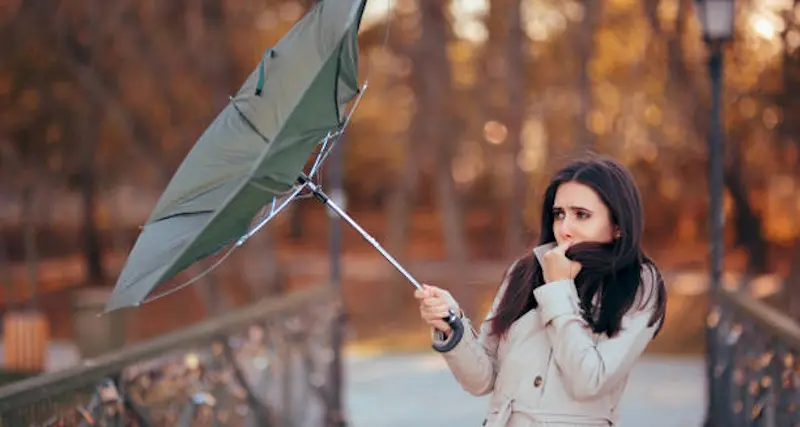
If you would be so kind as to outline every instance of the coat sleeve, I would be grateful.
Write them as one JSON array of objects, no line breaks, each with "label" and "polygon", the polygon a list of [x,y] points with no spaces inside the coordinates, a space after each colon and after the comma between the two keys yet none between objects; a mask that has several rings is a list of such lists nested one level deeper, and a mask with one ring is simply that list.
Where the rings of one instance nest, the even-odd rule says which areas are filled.
[{"label": "coat sleeve", "polygon": [[657,300],[655,285],[651,280],[644,279],[638,296],[646,295],[646,303],[644,307],[636,303],[623,318],[621,331],[612,338],[599,342],[595,342],[595,335],[580,313],[579,301],[574,282],[570,280],[557,281],[541,286],[533,291],[538,302],[543,322],[546,326],[546,332],[553,347],[553,356],[562,373],[567,390],[575,400],[588,400],[603,394],[617,386],[626,378],[635,363],[652,339],[660,321],[648,327]]},{"label": "coat sleeve", "polygon": [[[489,320],[493,316],[508,285],[509,273],[513,267],[513,264],[506,273],[491,306],[478,331],[476,331],[470,319],[462,314],[461,318],[464,328],[464,333],[460,341],[449,351],[441,353],[456,379],[464,390],[475,396],[480,396],[488,394],[493,390],[497,371],[497,350],[500,338],[490,334],[491,326]],[[452,336],[447,337],[440,331],[433,329],[433,343],[440,346],[448,343]]]}]

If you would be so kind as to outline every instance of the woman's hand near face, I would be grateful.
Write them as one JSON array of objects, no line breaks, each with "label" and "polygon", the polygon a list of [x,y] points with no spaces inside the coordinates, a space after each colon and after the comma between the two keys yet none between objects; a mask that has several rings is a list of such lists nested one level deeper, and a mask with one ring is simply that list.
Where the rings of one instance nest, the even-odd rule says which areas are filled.
[{"label": "woman's hand near face", "polygon": [[445,333],[450,333],[451,329],[448,323],[442,319],[448,317],[450,309],[455,313],[459,313],[459,306],[451,294],[447,291],[437,287],[423,284],[423,289],[415,291],[414,296],[419,301],[420,313],[421,319],[431,326]]},{"label": "woman's hand near face", "polygon": [[566,257],[565,253],[572,243],[562,243],[546,253],[542,257],[542,264],[543,276],[546,283],[549,283],[561,280],[574,279],[580,271],[582,267],[580,263],[571,260]]}]

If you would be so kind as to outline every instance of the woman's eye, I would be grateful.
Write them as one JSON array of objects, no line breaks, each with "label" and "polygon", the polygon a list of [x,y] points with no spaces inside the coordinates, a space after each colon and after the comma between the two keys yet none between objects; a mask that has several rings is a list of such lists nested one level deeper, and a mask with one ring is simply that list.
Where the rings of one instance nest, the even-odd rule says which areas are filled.
[{"label": "woman's eye", "polygon": [[589,212],[579,211],[577,213],[577,217],[580,219],[588,219],[590,216]]},{"label": "woman's eye", "polygon": [[553,214],[555,219],[563,219],[564,217],[564,212],[562,211],[554,211],[554,213]]}]

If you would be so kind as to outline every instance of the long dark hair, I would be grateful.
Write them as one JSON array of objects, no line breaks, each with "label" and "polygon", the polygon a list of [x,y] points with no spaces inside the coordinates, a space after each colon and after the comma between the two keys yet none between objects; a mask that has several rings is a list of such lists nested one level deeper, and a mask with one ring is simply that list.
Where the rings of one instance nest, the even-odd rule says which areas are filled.
[{"label": "long dark hair", "polygon": [[[595,157],[587,159],[575,161],[560,170],[546,189],[542,206],[539,245],[555,242],[553,206],[557,190],[561,184],[572,181],[583,184],[593,189],[609,209],[612,223],[618,227],[620,236],[609,243],[582,242],[571,247],[566,253],[567,257],[582,264],[582,269],[575,279],[583,316],[595,333],[602,333],[612,337],[620,331],[622,318],[633,306],[639,296],[641,305],[652,303],[652,298],[656,298],[654,311],[649,323],[650,327],[664,318],[666,310],[666,290],[658,266],[642,251],[643,211],[640,195],[632,176],[622,165],[608,158]],[[544,283],[542,270],[532,250],[519,259],[509,273],[508,284],[498,306],[490,320],[492,333],[500,336],[504,335],[516,320],[538,306],[532,291]],[[599,301],[594,301],[599,293]]]}]

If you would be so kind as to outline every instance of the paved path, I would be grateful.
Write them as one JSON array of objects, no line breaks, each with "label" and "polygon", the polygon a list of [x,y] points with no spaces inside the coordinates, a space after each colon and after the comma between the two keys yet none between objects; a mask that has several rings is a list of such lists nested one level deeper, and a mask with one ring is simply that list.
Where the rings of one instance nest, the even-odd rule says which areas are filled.
[{"label": "paved path", "polygon": [[[401,427],[480,426],[487,403],[487,397],[476,398],[461,390],[440,357],[434,354],[368,357],[350,357],[347,364],[347,392],[349,417],[353,427]],[[704,359],[697,357],[663,357],[647,356],[635,367],[621,405],[621,427],[702,427],[705,403]]]}]

